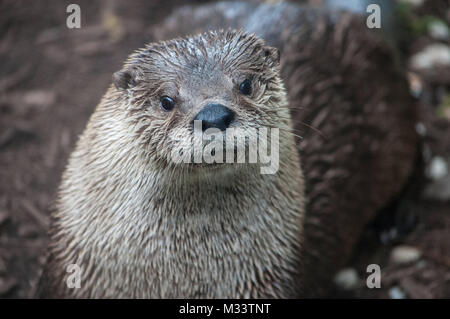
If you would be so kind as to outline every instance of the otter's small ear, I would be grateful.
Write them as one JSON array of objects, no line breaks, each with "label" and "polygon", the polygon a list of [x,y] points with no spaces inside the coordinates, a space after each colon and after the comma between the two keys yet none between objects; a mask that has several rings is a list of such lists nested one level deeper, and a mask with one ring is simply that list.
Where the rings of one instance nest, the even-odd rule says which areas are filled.
[{"label": "otter's small ear", "polygon": [[274,67],[278,65],[280,61],[280,52],[277,48],[268,46],[264,46],[263,49],[264,54],[266,61],[270,67]]},{"label": "otter's small ear", "polygon": [[121,89],[127,89],[132,87],[136,85],[135,75],[133,71],[129,70],[121,70],[119,71],[114,73],[113,76],[113,82],[115,86],[118,90]]}]

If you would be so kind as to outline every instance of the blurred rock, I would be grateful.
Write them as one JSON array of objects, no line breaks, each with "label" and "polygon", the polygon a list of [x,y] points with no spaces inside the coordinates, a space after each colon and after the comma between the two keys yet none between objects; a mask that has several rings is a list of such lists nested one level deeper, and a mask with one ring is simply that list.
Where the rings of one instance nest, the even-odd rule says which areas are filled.
[{"label": "blurred rock", "polygon": [[396,246],[391,252],[390,261],[396,264],[408,264],[413,263],[419,260],[422,254],[421,253],[417,248],[410,246]]},{"label": "blurred rock", "polygon": [[389,297],[392,299],[405,299],[406,297],[406,295],[400,287],[396,286],[395,286],[389,289]]},{"label": "blurred rock", "polygon": [[419,135],[423,137],[427,135],[426,134],[427,131],[425,126],[422,122],[418,122],[415,127],[416,131]]},{"label": "blurred rock", "polygon": [[424,196],[428,199],[432,199],[436,200],[445,201],[450,200],[450,177],[449,173],[448,164],[445,159],[439,156],[435,156],[431,161],[427,169],[427,175],[433,182],[427,185],[424,191]]},{"label": "blurred rock", "polygon": [[435,43],[428,46],[424,49],[418,53],[414,55],[411,59],[411,68],[419,70],[429,69],[435,67],[450,66],[450,47],[447,45],[439,43]]},{"label": "blurred rock", "polygon": [[417,262],[415,266],[416,268],[421,269],[425,268],[428,265],[426,260],[421,260]]},{"label": "blurred rock", "polygon": [[442,178],[447,175],[448,175],[448,165],[446,161],[440,156],[435,156],[431,161],[428,167],[427,168],[427,173],[428,177],[435,181],[436,181]]},{"label": "blurred rock", "polygon": [[350,290],[356,287],[357,286],[360,279],[355,269],[353,268],[345,268],[338,272],[335,276],[334,281],[337,287],[343,290]]},{"label": "blurred rock", "polygon": [[50,105],[54,103],[56,98],[56,94],[52,91],[42,90],[33,90],[31,91],[26,92],[23,96],[23,102],[26,104],[38,106],[43,107]]},{"label": "blurred rock", "polygon": [[14,106],[14,110],[22,114],[26,114],[31,110],[45,111],[45,109],[55,103],[56,99],[56,92],[49,90],[29,90],[25,91],[16,91],[8,94],[0,95],[0,103],[4,105],[9,105]]},{"label": "blurred rock", "polygon": [[413,96],[417,98],[420,97],[423,91],[423,83],[420,77],[416,74],[412,72],[409,72],[408,75],[408,80],[410,91]]},{"label": "blurred rock", "polygon": [[450,175],[448,175],[426,186],[424,193],[425,198],[443,201],[450,201]]},{"label": "blurred rock", "polygon": [[428,27],[428,31],[430,36],[436,39],[441,40],[447,40],[449,37],[449,30],[447,26],[444,22],[440,21],[433,21]]}]

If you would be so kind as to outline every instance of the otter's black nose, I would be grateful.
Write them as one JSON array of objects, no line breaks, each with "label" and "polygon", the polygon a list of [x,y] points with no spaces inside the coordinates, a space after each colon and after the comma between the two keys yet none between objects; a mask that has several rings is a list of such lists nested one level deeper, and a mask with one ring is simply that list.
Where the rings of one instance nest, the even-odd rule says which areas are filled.
[{"label": "otter's black nose", "polygon": [[234,118],[234,112],[228,108],[220,104],[214,104],[212,103],[205,106],[196,116],[194,120],[202,120],[202,130],[204,131],[209,128],[217,128],[223,131],[230,125]]}]

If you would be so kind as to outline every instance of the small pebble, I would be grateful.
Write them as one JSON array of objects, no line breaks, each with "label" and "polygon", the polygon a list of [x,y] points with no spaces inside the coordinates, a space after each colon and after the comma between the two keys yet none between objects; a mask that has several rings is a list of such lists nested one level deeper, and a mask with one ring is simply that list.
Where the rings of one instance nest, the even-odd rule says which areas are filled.
[{"label": "small pebble", "polygon": [[391,255],[390,258],[393,263],[400,264],[408,264],[413,263],[419,260],[421,256],[421,252],[417,248],[410,246],[397,246],[391,251]]},{"label": "small pebble", "polygon": [[441,40],[447,40],[449,37],[449,30],[447,26],[444,22],[440,21],[435,21],[431,23],[430,23],[428,27],[428,31],[430,36],[436,39]]},{"label": "small pebble", "polygon": [[448,166],[445,160],[440,156],[435,156],[431,161],[427,169],[428,177],[435,181],[440,179],[447,175],[448,173]]},{"label": "small pebble", "polygon": [[335,275],[334,281],[337,287],[343,290],[350,290],[356,287],[357,286],[360,279],[355,269],[353,268],[346,268],[341,270]]},{"label": "small pebble", "polygon": [[415,54],[411,59],[411,64],[412,68],[420,70],[433,68],[437,67],[438,68],[444,66],[450,66],[450,47],[447,45],[439,43],[435,43],[428,46],[421,51]]},{"label": "small pebble", "polygon": [[421,269],[425,268],[427,266],[427,262],[425,260],[422,260],[418,261],[416,265],[415,264],[416,268]]},{"label": "small pebble", "polygon": [[22,97],[25,104],[40,106],[44,107],[50,105],[54,103],[56,99],[56,95],[55,93],[51,91],[39,90],[31,90],[33,91],[28,91],[23,93]]},{"label": "small pebble", "polygon": [[418,122],[415,127],[416,131],[419,135],[423,137],[425,136],[427,131],[425,126],[422,122]]},{"label": "small pebble", "polygon": [[416,74],[412,72],[409,72],[408,75],[408,80],[410,91],[410,92],[414,97],[419,98],[423,92],[423,83],[420,77]]},{"label": "small pebble", "polygon": [[402,289],[397,286],[395,286],[389,289],[389,297],[392,299],[404,299],[406,298],[406,294],[404,293]]}]

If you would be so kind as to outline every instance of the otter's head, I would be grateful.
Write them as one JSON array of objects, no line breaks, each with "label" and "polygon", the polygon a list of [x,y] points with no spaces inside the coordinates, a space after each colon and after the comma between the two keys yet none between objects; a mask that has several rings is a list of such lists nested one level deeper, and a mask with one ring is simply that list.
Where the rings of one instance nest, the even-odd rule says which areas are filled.
[{"label": "otter's head", "polygon": [[[284,88],[279,76],[279,53],[277,49],[265,45],[264,41],[253,35],[238,31],[218,31],[205,33],[195,36],[150,44],[132,54],[121,71],[114,74],[114,85],[131,125],[135,138],[146,151],[146,155],[155,163],[195,168],[211,166],[204,163],[184,165],[185,157],[182,164],[173,160],[175,154],[182,155],[187,149],[192,147],[195,134],[203,131],[215,134],[222,134],[224,143],[229,138],[228,129],[235,129],[234,134],[237,139],[243,134],[252,134],[260,128],[270,128],[286,126],[289,116]],[[188,158],[193,160],[194,152]]]}]

